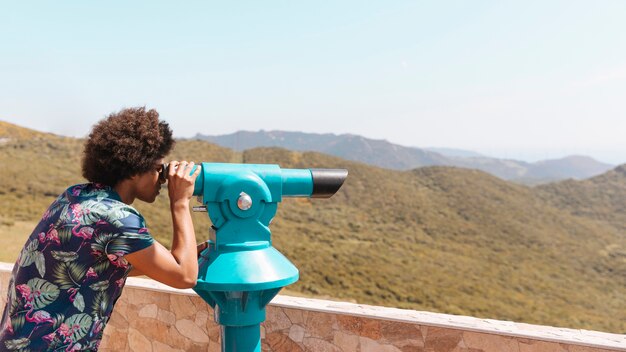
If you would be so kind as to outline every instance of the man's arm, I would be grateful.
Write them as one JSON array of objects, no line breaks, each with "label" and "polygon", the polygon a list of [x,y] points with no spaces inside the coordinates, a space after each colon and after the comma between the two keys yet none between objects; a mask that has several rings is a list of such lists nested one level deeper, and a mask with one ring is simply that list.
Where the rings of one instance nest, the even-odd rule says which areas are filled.
[{"label": "man's arm", "polygon": [[124,256],[138,272],[165,284],[177,288],[190,288],[195,286],[198,274],[197,249],[194,230],[190,212],[189,201],[192,197],[195,180],[200,171],[199,166],[193,174],[189,175],[195,163],[172,162],[169,169],[168,182],[168,191],[170,199],[170,207],[173,223],[173,238],[171,251],[157,242],[146,248]]},{"label": "man's arm", "polygon": [[128,276],[141,276],[145,275],[145,274],[137,269],[138,268],[133,267],[129,273],[128,272]]},{"label": "man's arm", "polygon": [[[204,250],[208,247],[208,243],[207,242],[203,242],[197,245],[197,253],[198,259],[203,250]],[[128,276],[145,276],[145,274],[137,269],[136,267],[133,267],[129,273]]]}]

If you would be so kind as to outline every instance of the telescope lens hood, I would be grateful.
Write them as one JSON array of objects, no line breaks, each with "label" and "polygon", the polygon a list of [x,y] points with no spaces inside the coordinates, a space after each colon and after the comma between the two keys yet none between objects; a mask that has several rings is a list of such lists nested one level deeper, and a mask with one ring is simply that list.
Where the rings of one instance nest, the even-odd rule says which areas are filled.
[{"label": "telescope lens hood", "polygon": [[340,189],[348,175],[348,170],[344,169],[310,169],[312,175],[313,185],[313,191],[311,195],[312,198],[330,198]]}]

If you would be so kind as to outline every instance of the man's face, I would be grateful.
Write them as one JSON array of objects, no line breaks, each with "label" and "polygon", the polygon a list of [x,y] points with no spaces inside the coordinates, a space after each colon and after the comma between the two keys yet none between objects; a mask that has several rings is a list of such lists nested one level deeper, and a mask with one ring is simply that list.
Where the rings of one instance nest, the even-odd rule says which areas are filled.
[{"label": "man's face", "polygon": [[155,164],[152,170],[141,174],[137,175],[136,188],[137,199],[141,200],[148,203],[153,203],[158,195],[162,184],[166,182],[160,178],[160,173],[162,169],[163,159],[159,159]]}]

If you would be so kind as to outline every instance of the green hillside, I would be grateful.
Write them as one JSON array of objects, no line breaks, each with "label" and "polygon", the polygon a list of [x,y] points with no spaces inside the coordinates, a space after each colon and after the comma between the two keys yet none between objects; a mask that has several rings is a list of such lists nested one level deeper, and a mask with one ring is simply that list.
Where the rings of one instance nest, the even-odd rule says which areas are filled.
[{"label": "green hillside", "polygon": [[[572,186],[560,191],[558,184],[534,189],[503,181],[480,171],[445,167],[422,168],[406,172],[386,170],[317,153],[299,153],[273,148],[251,150],[240,153],[200,141],[179,141],[171,157],[202,161],[262,163],[276,163],[284,167],[345,167],[351,174],[340,192],[329,200],[285,199],[272,226],[274,243],[301,271],[301,280],[287,289],[291,293],[353,301],[371,304],[622,333],[626,332],[626,241],[623,219],[626,199],[617,197],[608,204],[599,197],[594,206],[585,201],[586,210],[576,209],[577,197],[587,198]],[[37,133],[0,122],[0,200],[0,234],[16,222],[36,221],[54,197],[70,184],[84,182],[80,176],[81,140]],[[161,196],[153,205],[133,204],[144,214],[153,235],[164,244],[168,245],[171,225],[166,196]],[[594,179],[589,198],[601,191],[608,196],[625,187],[626,180],[620,168]],[[198,240],[205,239],[209,224],[206,214],[193,214]]]},{"label": "green hillside", "polygon": [[626,235],[626,164],[618,167],[604,174],[585,180],[569,180],[541,186],[536,188],[536,193],[542,198],[554,206],[564,209],[573,215],[591,218],[608,224],[615,227],[621,233]]}]

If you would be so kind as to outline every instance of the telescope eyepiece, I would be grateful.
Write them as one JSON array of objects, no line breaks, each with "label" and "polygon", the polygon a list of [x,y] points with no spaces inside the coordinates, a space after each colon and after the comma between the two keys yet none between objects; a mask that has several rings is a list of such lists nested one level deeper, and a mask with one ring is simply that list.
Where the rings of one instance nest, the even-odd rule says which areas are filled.
[{"label": "telescope eyepiece", "polygon": [[161,169],[159,171],[159,180],[162,182],[166,182],[169,170],[169,163],[164,163],[161,165]]}]

